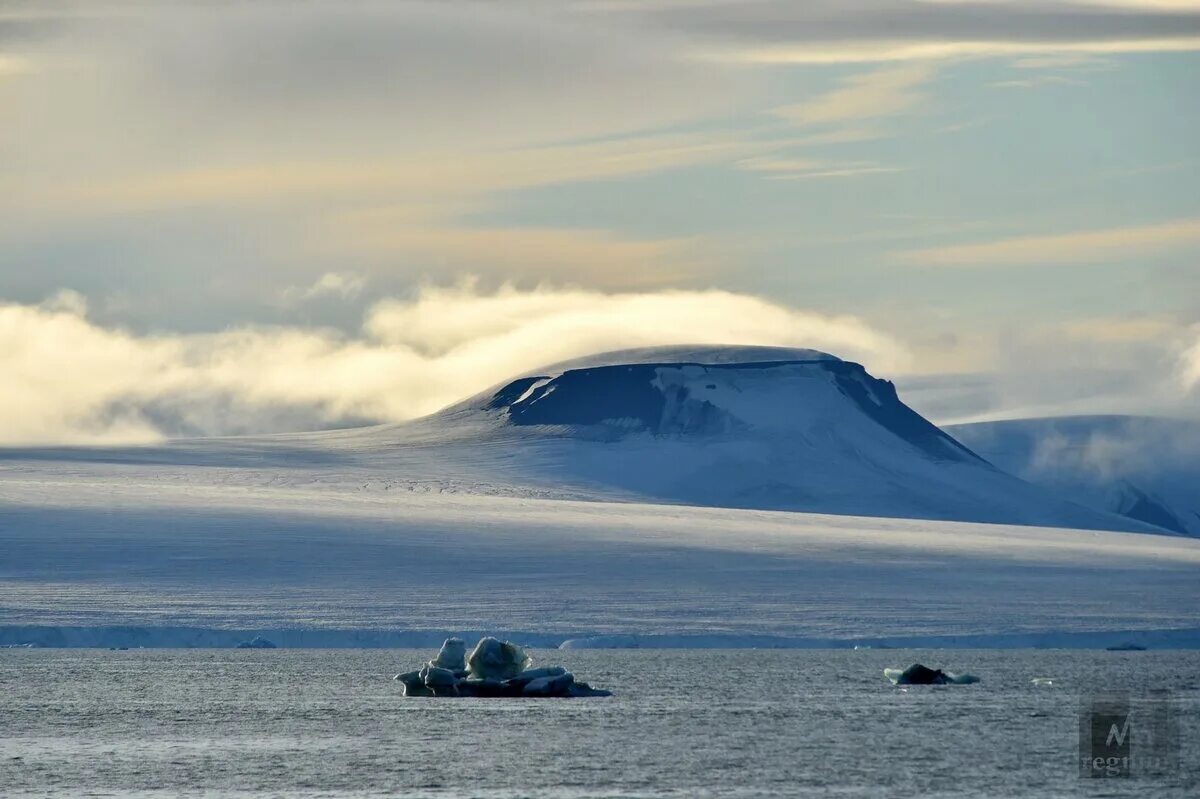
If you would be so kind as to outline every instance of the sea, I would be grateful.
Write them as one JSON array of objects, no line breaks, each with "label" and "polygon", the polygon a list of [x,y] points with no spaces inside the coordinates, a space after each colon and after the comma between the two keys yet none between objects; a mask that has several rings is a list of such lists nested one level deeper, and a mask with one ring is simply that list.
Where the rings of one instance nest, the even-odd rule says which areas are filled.
[{"label": "sea", "polygon": [[[1200,797],[1200,652],[1186,651],[948,650],[532,650],[536,665],[564,665],[584,681],[614,691],[612,698],[566,699],[405,698],[393,675],[416,667],[434,653],[422,650],[156,650],[0,649],[0,797],[717,797],[1081,796]],[[979,677],[972,685],[897,687],[882,672],[916,663]]]}]

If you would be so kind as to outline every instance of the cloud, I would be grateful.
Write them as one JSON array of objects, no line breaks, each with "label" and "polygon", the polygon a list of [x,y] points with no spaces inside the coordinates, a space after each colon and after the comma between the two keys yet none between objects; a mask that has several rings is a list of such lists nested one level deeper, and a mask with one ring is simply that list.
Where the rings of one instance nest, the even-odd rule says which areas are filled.
[{"label": "cloud", "polygon": [[1108,481],[1133,479],[1135,485],[1153,490],[1160,482],[1143,483],[1139,478],[1166,475],[1170,486],[1171,479],[1194,472],[1197,457],[1200,453],[1200,424],[1172,423],[1153,418],[1130,417],[1112,420],[1085,434],[1081,431],[1057,430],[1051,427],[1036,438],[1028,462],[1020,472],[1021,476],[1036,480],[1043,478],[1097,478]]},{"label": "cloud", "polygon": [[1167,318],[1130,316],[1084,319],[1070,321],[1062,323],[1062,330],[1069,338],[1096,342],[1121,344],[1155,340],[1175,334],[1178,330],[1178,324]]},{"label": "cloud", "polygon": [[310,285],[306,287],[289,287],[280,294],[285,305],[300,303],[322,297],[334,297],[344,299],[349,299],[358,295],[366,285],[366,280],[362,275],[346,272],[326,272]]},{"label": "cloud", "polygon": [[397,224],[386,214],[371,212],[337,218],[315,230],[313,247],[330,246],[338,252],[371,256],[393,264],[398,260],[450,267],[459,272],[497,274],[508,280],[526,280],[548,275],[568,276],[596,287],[637,288],[675,284],[713,269],[713,258],[701,238],[632,239],[604,230],[566,228],[492,228],[432,223],[423,225]]},{"label": "cloud", "polygon": [[1193,391],[1200,387],[1200,326],[1193,327],[1194,343],[1185,350],[1181,356],[1179,366],[1179,375],[1182,383],[1186,390]]},{"label": "cloud", "polygon": [[755,141],[726,136],[686,134],[661,134],[541,147],[411,151],[373,159],[345,156],[330,160],[285,162],[266,157],[252,165],[228,166],[214,165],[191,169],[133,170],[114,178],[67,181],[49,187],[42,181],[19,197],[22,204],[63,211],[111,213],[234,203],[295,205],[316,201],[323,206],[340,202],[360,205],[370,200],[387,201],[389,209],[401,204],[397,198],[411,198],[406,210],[422,216],[447,215],[469,208],[481,196],[500,191],[631,176],[733,158],[789,145],[790,141]]},{"label": "cloud", "polygon": [[833,46],[823,43],[816,45],[762,47],[749,50],[735,50],[720,56],[724,60],[754,64],[829,65],[849,63],[955,60],[971,58],[992,58],[1042,53],[1047,51],[1107,55],[1146,53],[1187,52],[1200,50],[1200,36],[1189,37],[1114,41],[1052,41],[1030,42],[980,41],[935,41],[915,43],[890,40],[861,41]]},{"label": "cloud", "polygon": [[756,0],[748,3],[698,2],[628,6],[624,12],[669,30],[691,36],[696,57],[755,64],[825,64],[1052,54],[1096,54],[1200,49],[1200,9],[1194,4],[1142,3],[1050,3],[1031,0],[984,2],[928,2],[921,0],[849,0],[837,3],[799,3],[788,0]]},{"label": "cloud", "polygon": [[825,161],[765,156],[745,159],[737,163],[737,167],[744,171],[760,173],[768,180],[799,180],[821,178],[854,177],[866,175],[907,171],[906,167],[886,166],[872,162],[856,161]]},{"label": "cloud", "polygon": [[909,110],[925,98],[917,88],[932,79],[935,70],[931,64],[911,64],[897,67],[890,67],[842,79],[839,88],[802,103],[775,109],[776,115],[798,126],[827,125],[866,120],[898,114]]},{"label": "cloud", "polygon": [[[906,377],[899,381],[902,397],[939,425],[993,420],[1099,414],[1159,415],[1200,419],[1200,409],[1194,392],[1200,383],[1200,327],[1178,317],[1132,315],[1085,317],[1044,324],[1016,324],[999,328],[984,336],[974,333],[975,346],[962,366],[978,372],[936,374]],[[919,341],[910,342],[916,358],[928,358]]]},{"label": "cloud", "polygon": [[1027,56],[1018,59],[1012,62],[1010,66],[1017,69],[1055,69],[1088,72],[1106,70],[1114,68],[1117,62],[1112,59],[1094,56],[1083,53],[1071,53],[1051,53]]},{"label": "cloud", "polygon": [[1189,249],[1200,243],[1200,218],[1186,218],[1148,225],[1087,230],[1059,234],[1016,237],[977,243],[903,251],[895,255],[895,259],[902,262],[932,266],[958,267],[1088,263],[1099,263]]},{"label": "cloud", "polygon": [[6,387],[0,395],[0,444],[151,442],[165,435],[226,434],[306,429],[378,421],[398,421],[419,416],[545,363],[610,349],[681,343],[768,344],[815,347],[855,359],[884,374],[906,366],[907,353],[901,344],[852,317],[832,317],[794,309],[756,297],[715,290],[608,294],[594,291],[544,287],[524,292],[508,285],[493,293],[482,293],[470,282],[451,287],[425,287],[411,298],[381,301],[368,310],[360,336],[346,336],[323,328],[249,327],[205,334],[140,335],[88,321],[79,301],[0,305],[0,372]]},{"label": "cloud", "polygon": [[992,82],[991,86],[997,88],[1010,88],[1029,89],[1050,86],[1086,86],[1088,82],[1073,78],[1057,75],[1039,75],[1028,78],[1003,80]]},{"label": "cloud", "polygon": [[[910,111],[926,100],[926,94],[919,89],[933,78],[936,69],[929,63],[891,66],[841,79],[836,88],[799,103],[773,109],[771,114],[798,128],[817,131],[809,137],[827,137],[829,144],[887,137],[887,131],[877,127],[864,135],[864,123],[872,123]],[[862,162],[833,162],[817,163],[806,160],[790,160],[768,155],[743,160],[738,166],[744,169],[766,173],[771,180],[800,180],[853,177],[906,171],[908,167]]]}]

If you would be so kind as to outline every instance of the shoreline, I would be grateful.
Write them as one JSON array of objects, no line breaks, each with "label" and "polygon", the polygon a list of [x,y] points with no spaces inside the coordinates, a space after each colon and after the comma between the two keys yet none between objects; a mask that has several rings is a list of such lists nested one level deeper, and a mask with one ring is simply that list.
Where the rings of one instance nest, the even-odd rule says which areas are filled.
[{"label": "shoreline", "polygon": [[438,647],[448,637],[477,638],[488,635],[539,649],[1066,649],[1200,650],[1200,628],[1081,631],[1045,631],[973,634],[868,636],[849,638],[775,636],[756,634],[716,633],[553,634],[533,631],[508,630],[275,628],[229,628],[113,625],[89,626],[4,625],[0,627],[0,648],[130,648],[176,649],[197,648],[229,649],[261,637],[279,649],[421,649]]}]

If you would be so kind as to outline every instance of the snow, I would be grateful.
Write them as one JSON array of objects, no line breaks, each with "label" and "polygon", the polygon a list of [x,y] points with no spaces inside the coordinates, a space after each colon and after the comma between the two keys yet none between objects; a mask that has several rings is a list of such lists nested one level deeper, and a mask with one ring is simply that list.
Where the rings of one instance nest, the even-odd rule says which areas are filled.
[{"label": "snow", "polygon": [[507,680],[516,677],[531,664],[531,660],[522,647],[509,641],[501,641],[493,637],[482,637],[466,660],[468,670],[472,676],[481,679]]},{"label": "snow", "polygon": [[535,370],[537,375],[557,375],[572,369],[581,369],[615,365],[670,363],[701,364],[739,364],[826,360],[841,361],[835,355],[812,349],[771,346],[736,346],[679,345],[638,348],[603,352],[553,364]]},{"label": "snow", "polygon": [[454,671],[462,670],[466,668],[465,660],[466,656],[465,643],[461,638],[451,637],[444,642],[437,656],[430,664],[437,667]]},{"label": "snow", "polygon": [[[204,472],[215,484],[155,482],[137,469],[103,481],[98,476],[4,481],[5,556],[0,562],[0,626],[78,627],[83,631],[113,626],[256,630],[280,645],[439,644],[444,632],[486,631],[544,646],[595,635],[692,636],[725,636],[757,646],[779,639],[851,639],[1021,635],[1200,628],[1200,541],[1155,535],[694,507],[392,491],[230,484],[222,471]],[[164,632],[182,645],[205,638]],[[160,633],[141,633],[147,646]],[[398,629],[415,637],[385,637]]]},{"label": "snow", "polygon": [[[675,392],[667,422],[686,429],[699,418],[706,432],[654,435],[635,424],[512,425],[506,408],[539,395],[550,382],[522,385],[497,406],[494,391],[412,424],[297,435],[180,441],[154,447],[17,449],[0,452],[0,645],[231,646],[259,635],[281,646],[438,646],[445,637],[493,636],[531,646],[883,646],[1106,646],[1126,640],[1157,647],[1200,644],[1200,540],[1116,530],[1154,527],[1066,502],[987,465],[903,414],[884,384],[829,356],[746,368],[694,363],[664,365],[648,355],[649,386]],[[845,380],[857,381],[863,396],[848,395]],[[891,414],[873,418],[863,403]]]}]

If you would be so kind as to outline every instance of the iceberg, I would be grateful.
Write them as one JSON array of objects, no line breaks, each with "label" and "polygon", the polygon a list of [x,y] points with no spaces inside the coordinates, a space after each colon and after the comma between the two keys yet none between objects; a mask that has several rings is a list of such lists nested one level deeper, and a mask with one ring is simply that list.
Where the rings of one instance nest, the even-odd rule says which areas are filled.
[{"label": "iceberg", "polygon": [[478,642],[468,657],[464,657],[465,645],[461,639],[448,638],[437,655],[419,669],[395,675],[394,680],[402,683],[405,696],[467,697],[486,698],[501,697],[562,698],[609,697],[612,692],[592,687],[585,682],[577,681],[572,673],[560,666],[530,667],[532,660],[521,646],[486,636]]},{"label": "iceberg", "polygon": [[467,667],[471,675],[479,678],[504,680],[515,678],[530,665],[531,660],[521,647],[510,642],[502,642],[492,637],[484,637],[477,644],[466,661]]}]

